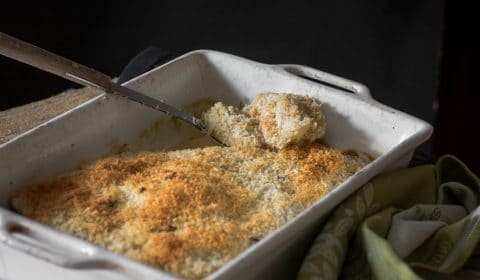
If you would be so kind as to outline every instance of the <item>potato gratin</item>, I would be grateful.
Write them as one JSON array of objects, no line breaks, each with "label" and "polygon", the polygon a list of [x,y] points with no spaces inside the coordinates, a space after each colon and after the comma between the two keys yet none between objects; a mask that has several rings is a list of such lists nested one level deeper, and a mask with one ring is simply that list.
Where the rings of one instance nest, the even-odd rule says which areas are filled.
[{"label": "potato gratin", "polygon": [[14,209],[25,216],[67,232],[114,252],[167,271],[179,277],[194,279],[205,277],[294,217],[364,166],[369,161],[352,153],[343,153],[317,141],[325,132],[325,122],[319,103],[311,98],[288,94],[262,94],[242,110],[218,103],[202,116],[214,134],[232,147],[212,147],[165,152],[147,152],[101,159],[81,169],[15,193],[10,201]]}]

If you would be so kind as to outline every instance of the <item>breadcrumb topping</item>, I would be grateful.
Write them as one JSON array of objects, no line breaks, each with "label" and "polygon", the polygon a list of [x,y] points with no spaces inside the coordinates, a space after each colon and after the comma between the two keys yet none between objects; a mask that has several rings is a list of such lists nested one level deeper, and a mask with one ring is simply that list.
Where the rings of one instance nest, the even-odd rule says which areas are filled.
[{"label": "breadcrumb topping", "polygon": [[[163,152],[148,152],[103,158],[80,169],[35,186],[28,187],[14,194],[11,198],[12,207],[18,212],[30,218],[67,232],[114,252],[129,257],[187,279],[199,279],[211,274],[250,246],[293,218],[369,162],[352,152],[343,153],[320,142],[311,142],[322,134],[326,125],[317,123],[324,117],[296,117],[301,112],[307,112],[309,116],[319,114],[318,108],[308,98],[301,101],[289,95],[283,95],[278,99],[265,95],[245,108],[246,113],[235,108],[215,105],[210,112],[214,119],[228,114],[220,128],[227,135],[235,135],[228,131],[238,129],[251,133],[232,138],[231,147],[212,147]],[[238,138],[273,144],[280,149],[273,149],[260,145],[247,145]],[[251,115],[258,115],[258,126],[251,130]],[[298,145],[282,145],[304,139],[310,144]],[[297,124],[301,132],[291,132],[289,126]],[[260,138],[252,140],[248,137],[255,134]],[[283,105],[289,108],[284,112],[280,112]],[[291,121],[288,125],[276,119]],[[290,108],[294,99],[296,108]]]},{"label": "breadcrumb topping", "polygon": [[216,147],[160,153],[143,153],[128,157],[111,157],[100,160],[82,169],[16,193],[12,199],[13,208],[23,215],[70,233],[112,251],[132,258],[182,277],[194,279],[204,277],[213,272],[251,245],[294,217],[304,209],[319,199],[335,186],[367,163],[359,157],[344,154],[319,143],[303,147],[293,146],[277,152],[260,148],[230,147]]}]

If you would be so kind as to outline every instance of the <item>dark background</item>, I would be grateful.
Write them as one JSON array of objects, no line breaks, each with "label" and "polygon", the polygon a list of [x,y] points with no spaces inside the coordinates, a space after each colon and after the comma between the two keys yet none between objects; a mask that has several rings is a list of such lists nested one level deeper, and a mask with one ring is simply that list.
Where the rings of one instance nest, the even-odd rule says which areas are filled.
[{"label": "dark background", "polygon": [[[474,25],[473,4],[435,0],[413,1],[388,1],[384,0],[356,1],[229,1],[97,1],[92,5],[67,1],[49,5],[42,1],[22,1],[3,5],[0,14],[0,26],[2,31],[102,71],[112,76],[118,76],[131,57],[149,45],[154,45],[170,50],[176,55],[195,49],[206,48],[224,51],[266,63],[287,63],[304,64],[364,83],[369,87],[374,98],[383,103],[416,116],[435,125],[436,131],[434,138],[421,148],[423,153],[435,154],[454,153],[476,170],[480,171],[475,159],[479,154],[476,144],[479,139],[471,130],[476,130],[474,105],[479,101],[478,89],[473,87],[473,81],[478,75],[478,68],[472,61],[479,61],[473,43]],[[76,85],[69,82],[0,56],[0,111],[50,96]]]}]

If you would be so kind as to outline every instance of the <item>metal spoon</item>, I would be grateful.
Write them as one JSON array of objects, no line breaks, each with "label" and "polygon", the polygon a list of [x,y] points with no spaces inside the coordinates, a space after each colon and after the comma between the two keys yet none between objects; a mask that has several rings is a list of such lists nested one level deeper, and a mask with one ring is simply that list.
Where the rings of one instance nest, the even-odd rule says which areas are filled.
[{"label": "metal spoon", "polygon": [[43,49],[21,40],[0,32],[0,54],[59,76],[85,86],[94,87],[111,94],[116,93],[129,99],[173,116],[190,124],[209,136],[219,144],[224,145],[223,143],[211,135],[202,121],[194,116],[161,101],[140,93],[136,91],[113,82],[111,77],[96,70],[85,66]]}]

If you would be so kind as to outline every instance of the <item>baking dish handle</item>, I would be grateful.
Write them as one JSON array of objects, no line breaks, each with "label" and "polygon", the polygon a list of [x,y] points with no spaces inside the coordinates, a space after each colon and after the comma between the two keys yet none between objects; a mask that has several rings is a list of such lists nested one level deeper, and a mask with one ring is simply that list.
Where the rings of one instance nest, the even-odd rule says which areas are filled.
[{"label": "baking dish handle", "polygon": [[115,269],[116,266],[110,262],[103,259],[94,249],[87,246],[72,246],[79,249],[77,252],[72,252],[79,256],[69,256],[65,253],[66,249],[63,249],[59,246],[52,244],[65,243],[73,243],[58,236],[53,240],[49,240],[49,246],[43,243],[41,236],[47,236],[47,234],[42,234],[42,230],[30,227],[19,221],[10,221],[0,216],[0,242],[11,248],[37,258],[61,267],[75,269]]},{"label": "baking dish handle", "polygon": [[[97,248],[85,241],[77,240],[73,239],[67,234],[60,232],[52,237],[51,230],[42,225],[37,225],[18,215],[6,212],[0,208],[0,243],[13,249],[57,266],[69,269],[82,270],[106,270],[113,272],[121,273],[123,279],[157,279],[158,276],[152,278],[151,273],[143,267],[133,263],[128,264],[128,260],[117,260],[113,259],[112,253],[104,252],[101,248]],[[160,275],[160,279],[176,279],[163,272],[155,270],[155,275]]]},{"label": "baking dish handle", "polygon": [[280,64],[276,66],[291,74],[304,77],[315,80],[328,85],[343,89],[356,94],[362,97],[367,98],[372,98],[369,90],[366,86],[357,82],[350,80],[316,69],[307,66],[292,64]]}]

